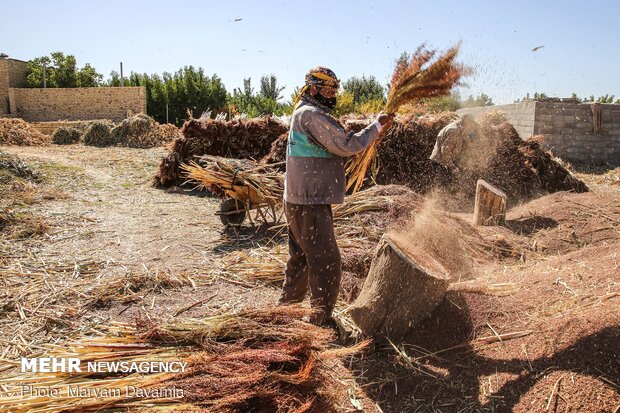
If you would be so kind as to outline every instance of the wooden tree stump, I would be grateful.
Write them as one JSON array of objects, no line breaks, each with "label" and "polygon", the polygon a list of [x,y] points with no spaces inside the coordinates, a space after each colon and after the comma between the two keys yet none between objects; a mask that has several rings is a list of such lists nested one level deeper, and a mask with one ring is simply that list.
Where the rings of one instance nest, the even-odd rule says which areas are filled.
[{"label": "wooden tree stump", "polygon": [[384,336],[393,341],[399,341],[407,331],[432,313],[442,300],[449,285],[449,276],[441,264],[424,252],[411,247],[397,247],[395,239],[386,235],[381,239],[371,265],[368,276],[358,297],[350,309],[351,316],[362,332],[381,340]]},{"label": "wooden tree stump", "polygon": [[474,212],[473,225],[497,225],[505,222],[505,218],[507,201],[507,197],[504,192],[483,180],[477,180]]}]

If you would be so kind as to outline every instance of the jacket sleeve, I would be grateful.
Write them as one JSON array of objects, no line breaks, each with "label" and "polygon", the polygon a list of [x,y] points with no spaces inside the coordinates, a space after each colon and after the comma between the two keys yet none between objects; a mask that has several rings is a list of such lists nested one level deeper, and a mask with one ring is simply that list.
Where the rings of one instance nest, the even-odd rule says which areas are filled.
[{"label": "jacket sleeve", "polygon": [[301,120],[302,124],[311,137],[324,146],[326,150],[338,156],[345,157],[351,156],[362,151],[367,147],[379,136],[380,126],[377,120],[358,133],[350,132],[347,133],[339,122],[329,116],[314,112],[305,112]]}]

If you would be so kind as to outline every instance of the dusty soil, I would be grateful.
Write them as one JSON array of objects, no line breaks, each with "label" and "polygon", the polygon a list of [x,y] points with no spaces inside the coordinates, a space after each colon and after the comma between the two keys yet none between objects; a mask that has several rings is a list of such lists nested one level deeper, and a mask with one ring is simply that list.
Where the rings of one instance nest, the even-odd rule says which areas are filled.
[{"label": "dusty soil", "polygon": [[[350,402],[341,411],[355,411],[353,404],[362,403],[366,412],[615,412],[620,405],[620,209],[620,190],[615,173],[580,173],[594,192],[585,194],[556,193],[510,209],[507,226],[482,229],[484,236],[498,238],[515,254],[509,258],[481,263],[475,267],[477,278],[455,285],[432,317],[421,323],[399,347],[400,354],[390,347],[376,347],[350,360],[346,370],[335,370],[336,377],[349,383]],[[81,321],[89,325],[115,320],[132,320],[138,314],[167,317],[193,304],[197,305],[181,314],[186,318],[275,303],[278,289],[236,279],[224,279],[218,276],[218,262],[225,252],[267,242],[249,229],[234,233],[225,232],[216,215],[220,200],[151,188],[150,179],[166,152],[161,149],[94,148],[70,145],[45,147],[7,147],[2,149],[19,156],[42,173],[49,188],[65,194],[27,207],[31,212],[44,218],[50,227],[44,235],[12,242],[13,253],[2,258],[10,265],[35,259],[44,264],[48,262],[92,261],[98,264],[98,278],[140,271],[164,271],[188,277],[195,285],[147,292],[132,302],[117,302],[95,309]],[[74,333],[65,330],[64,339]],[[470,214],[460,214],[468,221]]]}]

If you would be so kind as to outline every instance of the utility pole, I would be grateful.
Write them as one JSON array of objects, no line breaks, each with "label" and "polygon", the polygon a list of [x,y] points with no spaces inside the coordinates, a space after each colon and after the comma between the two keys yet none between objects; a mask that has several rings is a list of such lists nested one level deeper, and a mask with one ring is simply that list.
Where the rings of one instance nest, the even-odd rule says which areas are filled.
[{"label": "utility pole", "polygon": [[166,122],[168,125],[169,121],[169,107],[167,102],[166,104]]},{"label": "utility pole", "polygon": [[46,88],[46,63],[44,60],[43,65],[43,88]]},{"label": "utility pole", "polygon": [[123,69],[123,64],[124,63],[120,62],[120,76],[121,86],[124,86]]}]

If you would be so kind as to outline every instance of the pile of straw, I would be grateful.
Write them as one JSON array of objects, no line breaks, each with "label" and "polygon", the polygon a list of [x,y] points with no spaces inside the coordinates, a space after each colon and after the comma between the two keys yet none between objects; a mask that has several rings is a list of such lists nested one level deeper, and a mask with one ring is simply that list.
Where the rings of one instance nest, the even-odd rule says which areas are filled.
[{"label": "pile of straw", "polygon": [[105,147],[117,145],[117,139],[111,136],[111,131],[114,126],[114,122],[107,120],[98,120],[90,122],[87,129],[82,138],[82,141],[84,145],[100,147]]},{"label": "pile of straw", "polygon": [[180,132],[174,125],[168,124],[160,124],[150,117],[144,114],[138,114],[124,120],[113,128],[111,131],[112,136],[119,146],[138,148],[150,148],[164,145],[180,137]]},{"label": "pile of straw", "polygon": [[79,143],[81,137],[81,133],[78,129],[71,127],[59,127],[53,132],[52,137],[52,143],[60,145],[76,144]]},{"label": "pile of straw", "polygon": [[[121,375],[110,373],[77,373],[71,376],[62,373],[40,374],[23,374],[14,372],[0,382],[0,408],[15,412],[46,412],[50,411],[83,412],[114,408],[135,409],[146,406],[167,406],[171,408],[186,408],[190,411],[206,410],[212,412],[279,411],[286,412],[337,411],[343,385],[327,374],[335,360],[361,350],[367,343],[355,347],[330,350],[328,346],[333,337],[330,331],[300,321],[301,316],[308,315],[309,311],[294,307],[282,307],[257,310],[247,310],[234,314],[224,314],[202,319],[177,320],[165,323],[143,322],[140,329],[126,324],[116,324],[99,328],[103,332],[96,337],[85,337],[67,346],[43,346],[44,354],[57,357],[78,357],[83,361],[185,361],[189,364],[185,372]],[[144,398],[132,397],[122,392],[86,398],[67,394],[68,385],[89,389],[121,389],[127,386],[153,391],[166,389],[170,392],[159,398],[154,392]],[[21,383],[29,383],[36,387],[46,387],[58,391],[63,397],[38,396],[26,397],[19,395]]]},{"label": "pile of straw", "polygon": [[[399,107],[407,103],[426,98],[442,96],[449,94],[452,88],[458,84],[462,77],[469,74],[470,70],[461,64],[455,63],[459,48],[458,44],[444,53],[431,63],[436,54],[435,50],[426,50],[423,45],[412,55],[411,59],[407,64],[397,65],[393,74],[390,88],[384,112],[388,114],[395,114]],[[349,159],[346,168],[348,178],[347,189],[352,188],[354,192],[360,189],[366,177],[367,170],[376,159],[377,147],[381,140],[376,140],[363,152]]]},{"label": "pile of straw", "polygon": [[221,196],[227,195],[240,201],[254,201],[271,205],[278,205],[282,203],[284,182],[284,175],[265,165],[258,165],[253,161],[245,159],[234,159],[205,155],[197,161],[192,161],[188,164],[181,165],[181,169],[185,172],[188,180],[197,184],[199,188],[206,189]]},{"label": "pile of straw", "polygon": [[196,156],[209,155],[241,159],[250,159],[259,160],[269,152],[272,142],[289,129],[278,117],[264,117],[252,119],[238,117],[228,121],[204,117],[199,119],[192,119],[186,122],[181,130],[183,136],[174,140],[170,146],[170,153],[163,160],[153,181],[154,187],[167,187],[181,183],[181,164],[187,163]]},{"label": "pile of straw", "polygon": [[42,145],[40,146],[50,145],[50,137],[42,133],[21,119],[8,118],[0,119],[0,145],[34,146]]}]

